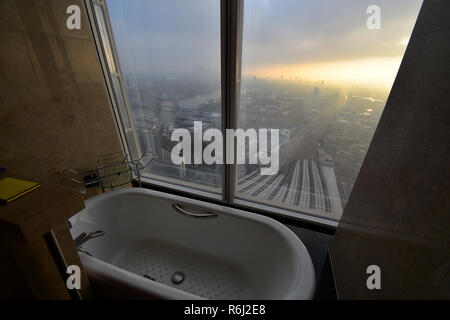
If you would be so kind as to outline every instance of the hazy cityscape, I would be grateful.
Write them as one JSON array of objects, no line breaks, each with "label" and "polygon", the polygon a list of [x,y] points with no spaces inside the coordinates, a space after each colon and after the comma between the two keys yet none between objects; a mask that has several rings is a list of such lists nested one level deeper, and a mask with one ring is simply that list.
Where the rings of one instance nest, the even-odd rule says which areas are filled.
[{"label": "hazy cityscape", "polygon": [[[280,169],[277,175],[266,177],[258,174],[258,165],[239,165],[238,170],[238,195],[276,202],[280,205],[323,211],[338,216],[345,205],[365,156],[385,103],[385,96],[354,87],[346,89],[327,86],[325,82],[310,83],[299,80],[269,80],[246,76],[243,83],[238,115],[240,128],[280,128]],[[221,188],[222,166],[196,165],[174,166],[169,155],[176,142],[171,142],[171,132],[177,128],[193,129],[193,121],[203,121],[203,129],[221,128],[221,110],[220,87],[207,80],[183,79],[162,76],[137,82],[131,77],[126,78],[126,85],[141,149],[154,151],[158,158],[147,171],[158,176],[193,183],[202,188]]]}]

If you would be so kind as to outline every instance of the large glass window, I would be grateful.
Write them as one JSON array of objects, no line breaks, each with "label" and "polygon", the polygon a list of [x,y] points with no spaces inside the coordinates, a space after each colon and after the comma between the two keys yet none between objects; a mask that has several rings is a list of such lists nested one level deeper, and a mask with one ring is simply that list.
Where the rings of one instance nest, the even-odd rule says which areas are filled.
[{"label": "large glass window", "polygon": [[244,128],[280,128],[280,166],[278,174],[268,177],[260,175],[258,165],[240,166],[237,175],[237,197],[335,219],[339,219],[349,197],[381,115],[403,56],[422,2],[418,0],[380,1],[328,0],[301,1],[296,0],[245,0],[244,10],[240,104],[238,110],[238,126]]},{"label": "large glass window", "polygon": [[[304,218],[305,214],[329,221],[340,219],[381,116],[412,31],[422,0],[219,0],[91,0],[104,62],[108,83],[123,137],[130,153],[137,156],[151,150],[158,157],[143,174],[150,182],[161,182],[174,188],[209,194],[226,202]],[[250,161],[237,165],[208,164],[201,158],[202,164],[195,164],[194,151],[180,164],[174,164],[171,154],[176,142],[170,138],[175,129],[187,129],[194,140],[197,120],[203,122],[200,134],[211,128],[223,133],[228,129],[258,130],[263,129],[278,129],[279,148],[273,145],[272,134],[267,135],[268,154],[279,153],[278,169],[274,175],[261,174],[267,163]],[[249,143],[245,146],[248,160],[263,153],[259,145]],[[225,154],[235,147],[223,142]],[[204,140],[199,147],[204,150],[210,142]],[[231,48],[238,48],[235,56]]]},{"label": "large glass window", "polygon": [[222,181],[222,170],[221,165],[194,164],[194,159],[188,159],[180,165],[175,165],[171,158],[171,150],[177,143],[170,140],[174,129],[181,128],[189,130],[193,137],[194,121],[202,121],[202,131],[212,128],[221,129],[221,93],[220,20],[220,1],[216,0],[132,0],[107,0],[107,6],[127,96],[137,137],[141,152],[152,151],[157,157],[143,175],[148,177],[216,192],[220,192]]}]

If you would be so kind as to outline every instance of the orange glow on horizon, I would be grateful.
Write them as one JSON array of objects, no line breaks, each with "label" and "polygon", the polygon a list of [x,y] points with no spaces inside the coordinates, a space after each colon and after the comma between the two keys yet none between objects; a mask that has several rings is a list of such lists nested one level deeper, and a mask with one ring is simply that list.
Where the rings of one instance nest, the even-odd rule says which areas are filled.
[{"label": "orange glow on horizon", "polygon": [[246,69],[246,76],[256,76],[261,78],[278,79],[282,78],[287,80],[294,79],[298,79],[315,82],[325,81],[325,83],[341,86],[350,86],[354,85],[362,87],[376,88],[390,90],[401,62],[402,57],[393,57],[391,58],[374,58],[316,63],[297,64],[287,65],[275,65]]}]

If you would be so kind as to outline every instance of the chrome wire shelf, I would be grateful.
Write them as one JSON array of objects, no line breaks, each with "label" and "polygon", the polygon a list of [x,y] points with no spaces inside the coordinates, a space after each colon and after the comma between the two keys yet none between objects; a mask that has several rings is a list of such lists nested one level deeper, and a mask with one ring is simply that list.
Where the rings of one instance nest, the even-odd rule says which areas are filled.
[{"label": "chrome wire shelf", "polygon": [[72,169],[63,169],[59,171],[59,174],[61,181],[69,181],[81,185],[86,189],[82,190],[85,192],[87,188],[100,187],[103,193],[109,190],[113,190],[137,180],[141,187],[141,173],[149,166],[152,161],[156,158],[152,152],[147,152],[142,155],[142,157],[136,160],[132,160],[128,155],[122,152],[118,152],[99,157],[97,161],[98,165],[96,169],[82,172],[78,172]]}]

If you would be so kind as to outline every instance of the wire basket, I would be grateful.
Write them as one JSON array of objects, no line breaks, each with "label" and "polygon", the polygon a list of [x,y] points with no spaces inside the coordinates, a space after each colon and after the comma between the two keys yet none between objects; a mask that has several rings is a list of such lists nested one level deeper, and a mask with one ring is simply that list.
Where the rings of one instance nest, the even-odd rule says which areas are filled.
[{"label": "wire basket", "polygon": [[123,152],[119,152],[117,153],[108,154],[98,158],[98,166],[96,169],[83,172],[80,173],[72,169],[61,169],[59,173],[61,181],[70,181],[82,185],[86,188],[99,187],[104,192],[126,185],[136,180],[141,188],[141,172],[145,170],[155,158],[156,158],[152,152],[147,152],[142,155],[142,157],[136,160],[130,160],[129,156]]}]

